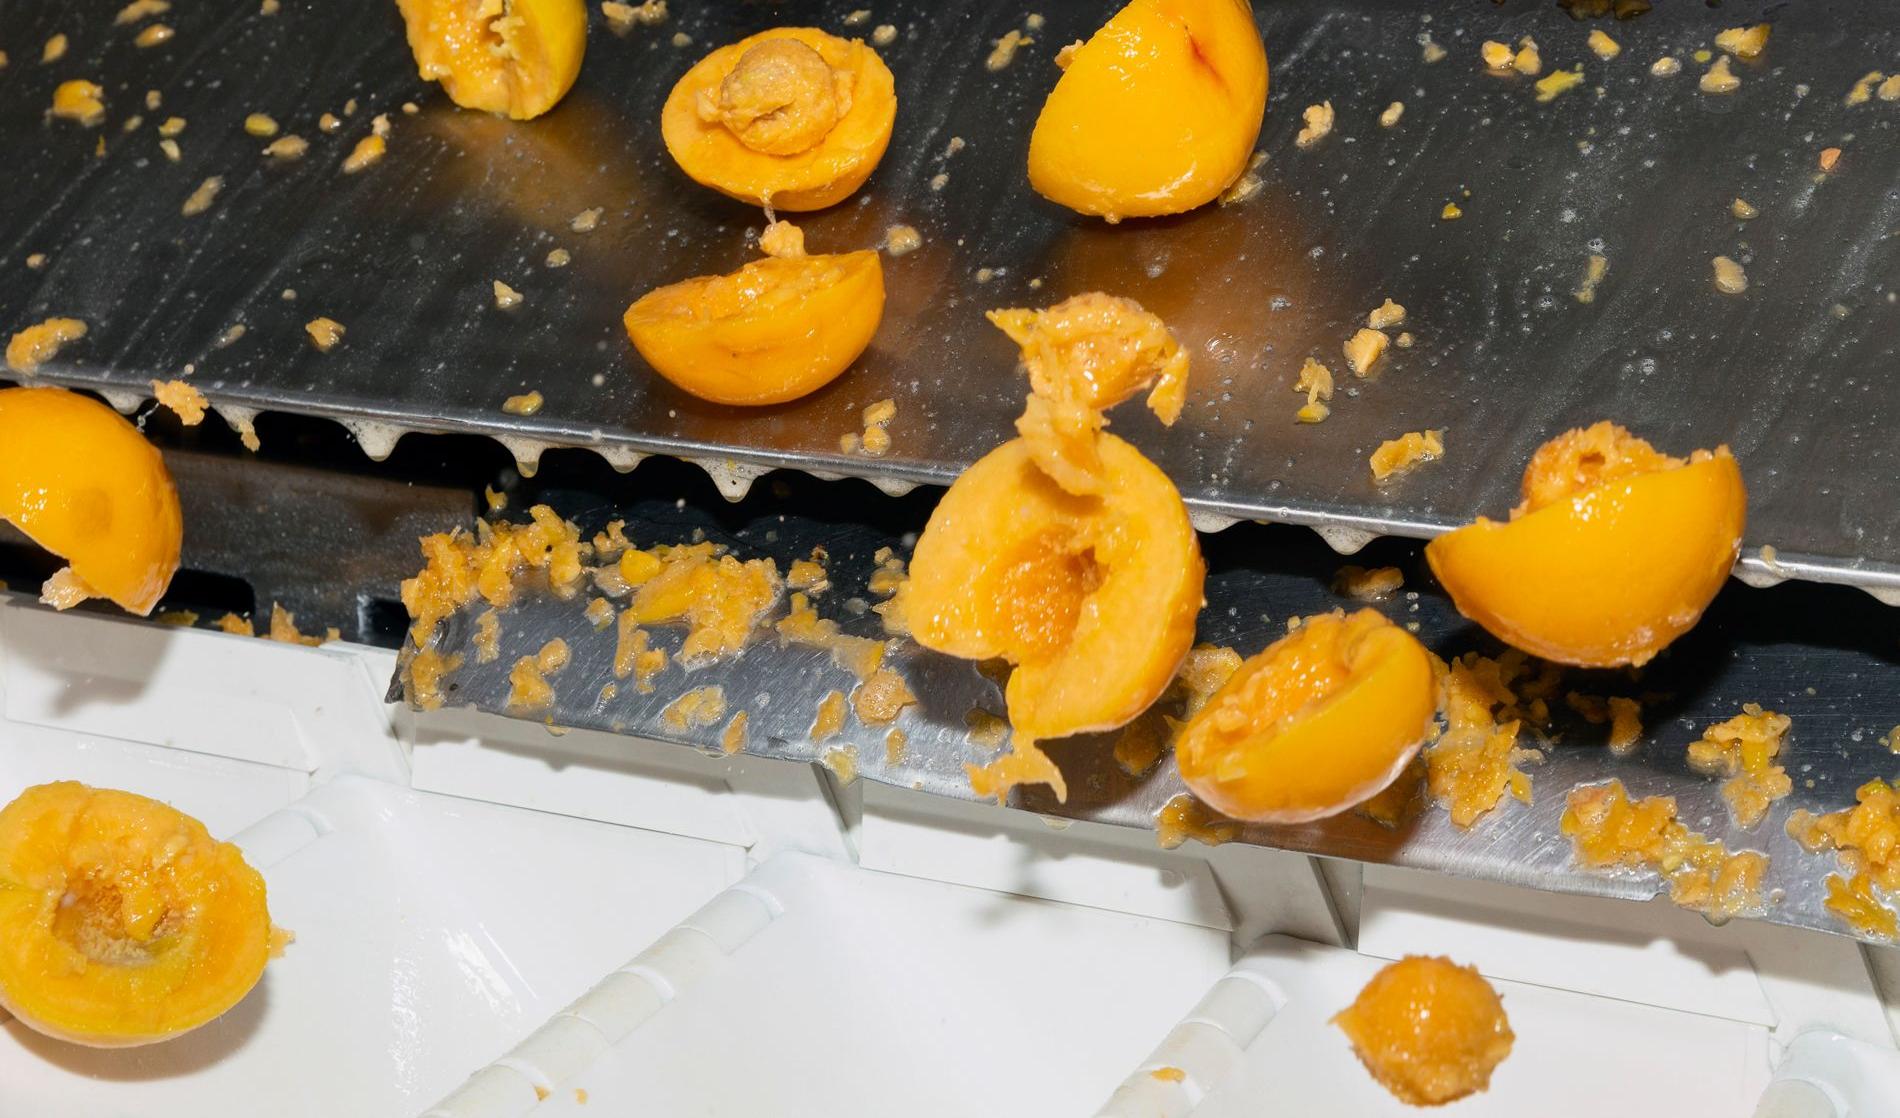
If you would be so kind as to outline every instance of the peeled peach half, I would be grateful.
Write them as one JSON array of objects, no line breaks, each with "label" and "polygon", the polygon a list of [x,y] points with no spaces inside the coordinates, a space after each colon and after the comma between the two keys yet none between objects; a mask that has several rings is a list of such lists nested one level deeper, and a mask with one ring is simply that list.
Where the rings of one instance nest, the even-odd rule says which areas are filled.
[{"label": "peeled peach half", "polygon": [[623,322],[633,344],[654,369],[683,390],[701,398],[724,404],[761,405],[781,403],[806,395],[838,377],[867,348],[882,318],[885,294],[879,253],[867,250],[842,254],[763,259],[728,275],[696,277],[651,291],[626,309]]},{"label": "peeled peach half", "polygon": [[1430,655],[1417,640],[1373,609],[1347,615],[1341,612],[1311,617],[1288,635],[1247,660],[1181,731],[1174,747],[1181,776],[1198,797],[1228,817],[1255,822],[1299,823],[1341,812],[1373,796],[1393,781],[1418,751],[1429,731],[1436,707],[1437,690]]},{"label": "peeled peach half", "polygon": [[586,15],[583,0],[397,0],[420,77],[439,82],[454,102],[465,108],[502,114],[519,121],[546,114],[569,91],[578,76],[585,47]]},{"label": "peeled peach half", "polygon": [[182,518],[176,490],[159,452],[113,409],[90,398],[55,387],[0,388],[0,515],[38,544],[70,564],[48,580],[42,596],[61,609],[90,597],[106,597],[130,612],[147,615],[162,596],[178,566],[182,537]]},{"label": "peeled peach half", "polygon": [[1504,524],[1484,518],[1430,542],[1426,557],[1460,612],[1516,648],[1556,662],[1589,667],[1642,665],[1693,626],[1724,583],[1738,555],[1745,522],[1746,494],[1738,465],[1726,447],[1696,452],[1686,460],[1662,454],[1620,426],[1603,422],[1559,436],[1535,453],[1523,480],[1524,501]]},{"label": "peeled peach half", "polygon": [[31,787],[0,811],[0,1006],[42,1034],[96,1047],[134,1046],[165,1040],[210,1022],[239,1002],[256,984],[274,947],[264,881],[236,847],[213,839],[201,823],[161,803],[129,792],[95,789],[70,781]]},{"label": "peeled peach half", "polygon": [[694,66],[677,82],[662,110],[663,141],[682,170],[696,181],[740,200],[788,211],[810,211],[833,205],[855,191],[876,167],[887,147],[895,117],[896,99],[892,75],[875,51],[861,41],[841,39],[814,28],[789,27],[770,30],[717,49]]},{"label": "peeled peach half", "polygon": [[1020,743],[1118,727],[1135,718],[1165,691],[1189,650],[1202,597],[1204,566],[1183,502],[1168,477],[1129,444],[1103,433],[1099,447],[1107,485],[1098,496],[1071,495],[1038,469],[1025,440],[1011,440],[979,460],[957,479],[935,509],[916,547],[910,568],[906,613],[914,637],[926,647],[970,660],[1005,659],[1016,666],[1005,689],[1009,716]]},{"label": "peeled peach half", "polygon": [[1028,159],[1031,185],[1042,195],[1075,211],[1115,219],[1185,212],[1211,201],[1244,173],[1262,124],[1268,86],[1266,51],[1246,0],[1133,0],[1077,50],[1045,103],[1032,134]]}]

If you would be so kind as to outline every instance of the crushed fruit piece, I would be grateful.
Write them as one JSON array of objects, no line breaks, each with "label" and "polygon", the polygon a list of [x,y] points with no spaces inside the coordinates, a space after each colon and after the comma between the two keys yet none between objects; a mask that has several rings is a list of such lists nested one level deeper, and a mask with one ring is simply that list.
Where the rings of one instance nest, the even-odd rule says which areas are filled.
[{"label": "crushed fruit piece", "polygon": [[1421,59],[1426,64],[1433,64],[1443,60],[1449,53],[1444,47],[1434,41],[1428,32],[1421,32],[1418,38],[1421,49]]},{"label": "crushed fruit piece", "polygon": [[1874,893],[1870,877],[1865,873],[1854,873],[1850,879],[1836,874],[1826,876],[1824,907],[1859,934],[1891,941],[1900,935],[1900,916]]},{"label": "crushed fruit piece", "polygon": [[1488,39],[1481,44],[1480,53],[1482,61],[1488,69],[1501,72],[1510,70],[1516,53],[1505,43]]},{"label": "crushed fruit piece", "polygon": [[1712,261],[1715,285],[1718,290],[1726,294],[1737,295],[1744,293],[1748,287],[1747,276],[1741,264],[1726,256],[1717,256]]},{"label": "crushed fruit piece", "polygon": [[741,561],[713,543],[655,547],[649,553],[661,561],[660,571],[639,586],[627,611],[637,624],[666,624],[684,621],[689,628],[678,654],[681,663],[691,666],[740,651],[778,598],[782,583],[775,565],[768,558]]},{"label": "crushed fruit piece", "polygon": [[1751,220],[1759,215],[1759,209],[1738,197],[1733,200],[1730,208],[1732,216],[1739,220]]},{"label": "crushed fruit piece", "polygon": [[908,735],[902,728],[892,728],[885,736],[885,753],[886,765],[890,767],[898,766],[903,762],[908,742]]},{"label": "crushed fruit piece", "polygon": [[1346,1035],[1359,1059],[1376,1081],[1404,1104],[1419,1106],[1443,1105],[1487,1089],[1496,1067],[1511,1053],[1515,1038],[1498,994],[1474,967],[1461,966],[1444,957],[1407,956],[1382,968],[1366,985],[1352,1004],[1331,1019]]},{"label": "crushed fruit piece", "polygon": [[144,28],[135,36],[134,41],[135,46],[142,49],[160,45],[171,40],[175,36],[175,31],[170,25],[159,23],[150,25]]},{"label": "crushed fruit piece", "polygon": [[499,613],[491,607],[478,616],[474,635],[471,642],[476,652],[476,664],[485,664],[494,662],[499,656],[499,643],[501,632]]},{"label": "crushed fruit piece", "polygon": [[660,715],[663,726],[678,734],[716,724],[726,715],[727,703],[723,688],[717,684],[690,689],[664,707]]},{"label": "crushed fruit piece", "polygon": [[887,228],[883,244],[883,251],[894,257],[904,255],[921,247],[922,237],[916,229],[908,225],[894,225]]},{"label": "crushed fruit piece", "polygon": [[266,138],[275,135],[280,129],[275,119],[264,113],[250,113],[243,122],[243,127],[246,133],[255,137]]},{"label": "crushed fruit piece", "polygon": [[307,140],[295,135],[287,135],[278,138],[263,149],[263,154],[274,159],[287,160],[299,159],[307,153],[309,145]]},{"label": "crushed fruit piece", "polygon": [[827,650],[835,663],[849,671],[862,683],[869,680],[881,667],[886,649],[885,642],[844,634],[836,621],[819,617],[804,592],[793,592],[787,614],[773,626],[781,643],[795,643]]},{"label": "crushed fruit piece", "polygon": [[1614,39],[1600,29],[1592,29],[1586,41],[1587,45],[1599,58],[1607,61],[1619,55],[1622,48]]},{"label": "crushed fruit piece", "polygon": [[157,129],[160,135],[166,137],[174,137],[182,133],[188,124],[184,117],[171,116],[161,123]]},{"label": "crushed fruit piece", "polygon": [[545,259],[545,266],[552,268],[561,268],[567,266],[571,261],[571,254],[565,248],[555,248],[548,253]]},{"label": "crushed fruit piece", "polygon": [[1641,705],[1637,700],[1619,696],[1604,697],[1587,695],[1573,691],[1566,694],[1566,704],[1591,724],[1609,723],[1608,748],[1613,756],[1628,756],[1642,741]]},{"label": "crushed fruit piece", "polygon": [[579,530],[543,504],[532,507],[527,524],[480,521],[475,535],[459,530],[422,537],[419,544],[427,563],[415,577],[403,581],[400,594],[412,620],[410,638],[419,649],[430,645],[438,622],[480,598],[493,608],[504,608],[515,601],[517,577],[529,571],[545,572],[549,588],[562,597],[572,596],[578,589],[583,575]]},{"label": "crushed fruit piece", "polygon": [[1007,721],[987,711],[973,708],[965,713],[963,720],[966,726],[968,740],[979,748],[994,749],[1002,745],[1009,738],[1009,725]]},{"label": "crushed fruit piece", "polygon": [[11,371],[24,375],[34,375],[45,362],[52,361],[66,344],[84,337],[87,333],[87,324],[80,319],[65,317],[53,317],[19,331],[10,338],[6,351],[7,366]]},{"label": "crushed fruit piece", "polygon": [[1521,40],[1519,48],[1511,58],[1511,68],[1521,75],[1534,76],[1540,73],[1542,69],[1541,56],[1536,43],[1527,35]]},{"label": "crushed fruit piece", "polygon": [[1842,149],[1835,147],[1829,147],[1822,150],[1818,158],[1819,169],[1824,173],[1830,173],[1834,171],[1842,155]]},{"label": "crushed fruit piece", "polygon": [[360,139],[340,166],[343,174],[355,174],[367,168],[382,158],[387,149],[386,142],[382,136],[373,134]]},{"label": "crushed fruit piece", "polygon": [[1532,780],[1517,764],[1542,759],[1542,753],[1517,746],[1523,712],[1519,707],[1519,695],[1512,689],[1526,671],[1526,659],[1517,652],[1493,659],[1470,652],[1450,662],[1445,681],[1445,728],[1436,742],[1425,750],[1428,789],[1435,800],[1446,806],[1455,825],[1466,828],[1497,807],[1506,793],[1526,804],[1532,803]]},{"label": "crushed fruit piece", "polygon": [[820,762],[829,769],[842,785],[848,785],[855,781],[859,774],[858,755],[855,747],[847,745],[827,747],[820,756]]},{"label": "crushed fruit piece", "polygon": [[1404,103],[1395,100],[1387,106],[1381,113],[1378,119],[1379,123],[1382,127],[1389,128],[1396,126],[1399,122],[1404,112]]},{"label": "crushed fruit piece", "polygon": [[1827,907],[1860,932],[1890,936],[1895,916],[1891,908],[1880,903],[1872,890],[1875,885],[1889,893],[1900,891],[1900,786],[1876,778],[1857,789],[1855,807],[1818,816],[1803,809],[1790,814],[1786,832],[1810,853],[1833,849],[1841,870],[1850,876],[1837,885],[1830,881]]},{"label": "crushed fruit piece", "polygon": [[1463,215],[1462,208],[1453,202],[1447,202],[1442,209],[1440,215],[1441,220],[1450,221],[1460,219]]},{"label": "crushed fruit piece", "polygon": [[1900,73],[1886,77],[1877,88],[1877,95],[1883,102],[1891,102],[1900,101]]},{"label": "crushed fruit piece", "polygon": [[866,725],[883,725],[894,721],[905,707],[918,701],[903,678],[889,668],[879,668],[870,674],[852,693],[851,702],[860,722]]},{"label": "crushed fruit piece", "polygon": [[223,187],[223,176],[209,176],[182,203],[180,211],[183,216],[195,216],[208,210]]},{"label": "crushed fruit piece", "polygon": [[315,647],[340,638],[340,632],[334,627],[328,628],[323,636],[303,634],[296,625],[294,614],[283,608],[278,602],[273,602],[269,627],[265,635],[266,639],[278,642]]},{"label": "crushed fruit piece", "polygon": [[1568,70],[1556,70],[1542,78],[1534,84],[1537,102],[1547,103],[1583,82],[1584,76],[1581,66]]},{"label": "crushed fruit piece", "polygon": [[807,255],[803,230],[789,221],[780,220],[769,223],[759,237],[760,252],[772,257],[784,259],[796,259]]},{"label": "crushed fruit piece", "polygon": [[50,37],[43,46],[41,60],[42,64],[55,62],[63,58],[67,52],[69,43],[68,37],[63,33],[59,33]]},{"label": "crushed fruit piece", "polygon": [[[248,619],[237,614],[228,612],[220,617],[217,626],[223,633],[248,637],[255,636],[253,623]],[[434,662],[438,669],[452,671],[455,666],[459,666],[459,658],[450,658],[457,662],[450,666],[441,656],[435,656]]]},{"label": "crushed fruit piece", "polygon": [[808,737],[814,743],[821,742],[839,733],[843,727],[846,705],[846,697],[842,691],[834,689],[827,692],[819,701]]},{"label": "crushed fruit piece", "polygon": [[829,587],[828,575],[822,563],[814,559],[799,559],[793,561],[787,569],[785,581],[788,589],[818,593]]},{"label": "crushed fruit piece", "polygon": [[1672,56],[1663,56],[1653,63],[1650,69],[1651,76],[1662,77],[1673,76],[1681,71],[1680,61]]},{"label": "crushed fruit piece", "polygon": [[1020,47],[1031,44],[1035,41],[1014,28],[1000,38],[992,41],[992,50],[985,60],[985,68],[993,73],[1009,66]]},{"label": "crushed fruit piece", "polygon": [[1241,832],[1241,824],[1221,816],[1191,795],[1184,793],[1170,798],[1154,816],[1159,848],[1166,850],[1176,849],[1191,839],[1208,846],[1215,846],[1234,840]]},{"label": "crushed fruit piece", "polygon": [[1575,860],[1587,868],[1652,869],[1663,876],[1674,904],[1700,911],[1716,922],[1759,912],[1765,903],[1760,888],[1769,863],[1766,855],[1753,851],[1730,852],[1720,843],[1693,832],[1676,819],[1675,798],[1659,795],[1632,802],[1620,781],[1614,780],[1604,784],[1581,786],[1570,791],[1560,825],[1563,833],[1571,838]]},{"label": "crushed fruit piece", "polygon": [[667,0],[645,0],[637,5],[611,0],[606,0],[600,6],[602,13],[615,33],[624,34],[636,25],[657,25],[664,22],[668,16]]},{"label": "crushed fruit piece", "polygon": [[1328,368],[1309,356],[1304,362],[1297,375],[1293,390],[1306,393],[1307,401],[1296,414],[1298,421],[1306,423],[1322,422],[1330,412],[1329,406],[1321,401],[1329,401],[1333,395],[1334,385],[1332,373]]},{"label": "crushed fruit piece", "polygon": [[1404,584],[1403,572],[1396,567],[1365,568],[1353,565],[1340,567],[1331,584],[1335,593],[1363,601],[1373,601],[1385,599],[1402,588]]},{"label": "crushed fruit piece", "polygon": [[666,668],[669,658],[665,649],[650,646],[650,634],[638,626],[635,616],[631,611],[623,611],[618,619],[616,631],[617,636],[613,667],[615,677],[623,679],[633,676],[639,693],[650,693],[653,689],[653,680]]},{"label": "crushed fruit piece", "polygon": [[185,381],[175,379],[163,382],[156,380],[150,381],[156,403],[175,412],[183,426],[194,426],[202,422],[209,404],[200,390]]},{"label": "crushed fruit piece", "polygon": [[1217,196],[1216,201],[1219,206],[1225,207],[1245,202],[1257,195],[1264,186],[1264,181],[1257,172],[1267,159],[1266,152],[1255,152],[1250,158],[1246,168],[1240,176]]},{"label": "crushed fruit piece", "polygon": [[1021,348],[1020,361],[1029,378],[1032,395],[1017,427],[1039,467],[1069,494],[1082,495],[1101,493],[1104,484],[1097,440],[1107,423],[1101,412],[1148,388],[1147,405],[1166,426],[1175,422],[1184,404],[1190,365],[1188,356],[1163,321],[1132,300],[1090,291],[1041,310],[1017,309],[987,311],[986,317]]},{"label": "crushed fruit piece", "polygon": [[314,345],[320,352],[328,352],[341,341],[346,331],[346,327],[332,319],[325,317],[318,317],[306,323],[305,330]]},{"label": "crushed fruit piece", "polygon": [[1354,334],[1342,347],[1347,363],[1354,375],[1363,378],[1368,376],[1374,364],[1381,358],[1388,348],[1389,337],[1380,330],[1368,326],[1357,330]]},{"label": "crushed fruit piece", "polygon": [[1436,460],[1444,454],[1442,430],[1430,429],[1424,431],[1410,432],[1383,442],[1370,456],[1370,469],[1375,482],[1382,483],[1396,476],[1402,476],[1422,464]]},{"label": "crushed fruit piece", "polygon": [[1729,776],[1721,791],[1736,824],[1746,829],[1758,824],[1772,802],[1790,794],[1793,785],[1784,768],[1774,762],[1791,721],[1787,716],[1765,710],[1757,704],[1747,703],[1740,715],[1706,728],[1701,738],[1689,745],[1686,758],[1690,767],[1700,773]]},{"label": "crushed fruit piece", "polygon": [[1384,330],[1403,324],[1406,318],[1406,309],[1388,298],[1367,315],[1367,327],[1374,330]]},{"label": "crushed fruit piece", "polygon": [[1122,728],[1116,737],[1112,750],[1112,756],[1122,771],[1131,777],[1139,777],[1150,770],[1160,760],[1166,744],[1168,730],[1166,718],[1151,710],[1138,717]]},{"label": "crushed fruit piece", "polygon": [[1726,94],[1738,89],[1741,84],[1740,78],[1731,71],[1728,56],[1724,55],[1716,59],[1715,64],[1703,74],[1699,82],[1699,87],[1703,92],[1713,94]]},{"label": "crushed fruit piece", "polygon": [[1307,106],[1302,112],[1303,126],[1295,137],[1296,146],[1302,148],[1310,148],[1331,133],[1335,123],[1336,115],[1330,100]]},{"label": "crushed fruit piece", "polygon": [[1607,274],[1609,263],[1608,258],[1600,254],[1591,254],[1588,259],[1585,273],[1578,287],[1572,294],[1578,302],[1586,305],[1594,302],[1597,288]]},{"label": "crushed fruit piece", "polygon": [[531,713],[545,710],[554,704],[555,692],[546,677],[559,671],[569,660],[569,651],[565,642],[557,638],[546,643],[536,654],[522,657],[514,664],[509,673],[510,690],[507,699],[507,708],[514,713]]},{"label": "crushed fruit piece", "polygon": [[55,117],[74,121],[86,127],[96,126],[103,121],[105,113],[103,88],[96,83],[82,79],[75,79],[60,83],[55,89],[50,112]]},{"label": "crushed fruit piece", "polygon": [[115,26],[127,25],[148,17],[163,14],[171,9],[170,0],[133,0],[118,11],[113,20]]},{"label": "crushed fruit piece", "polygon": [[495,305],[498,309],[507,310],[517,307],[523,302],[523,297],[520,292],[502,281],[497,279],[492,281],[493,296]]},{"label": "crushed fruit piece", "polygon": [[1753,59],[1761,54],[1767,43],[1770,33],[1770,24],[1762,23],[1750,26],[1729,28],[1717,33],[1714,42],[1718,49],[1744,59]]},{"label": "crushed fruit piece", "polygon": [[739,710],[730,720],[721,735],[721,751],[729,756],[743,752],[748,740],[747,732],[749,717],[747,710]]}]

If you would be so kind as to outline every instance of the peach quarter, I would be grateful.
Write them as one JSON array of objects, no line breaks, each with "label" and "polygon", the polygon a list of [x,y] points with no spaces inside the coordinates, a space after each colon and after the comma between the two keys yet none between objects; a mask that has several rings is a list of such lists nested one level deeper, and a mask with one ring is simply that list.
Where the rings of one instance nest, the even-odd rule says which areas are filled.
[{"label": "peach quarter", "polygon": [[1432,568],[1461,613],[1514,647],[1555,662],[1587,667],[1642,665],[1693,627],[1727,579],[1740,550],[1746,515],[1746,492],[1739,467],[1726,446],[1680,458],[1665,455],[1618,425],[1603,422],[1556,437],[1536,452],[1523,478],[1523,500],[1506,523],[1483,519],[1434,539],[1425,549]]}]

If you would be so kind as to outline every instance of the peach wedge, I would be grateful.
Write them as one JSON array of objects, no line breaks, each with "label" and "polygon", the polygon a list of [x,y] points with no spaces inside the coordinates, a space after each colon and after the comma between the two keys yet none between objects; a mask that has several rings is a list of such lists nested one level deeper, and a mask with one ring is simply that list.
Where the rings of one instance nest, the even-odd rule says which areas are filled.
[{"label": "peach wedge", "polygon": [[1269,74],[1264,47],[1249,4],[1242,0],[1133,0],[1076,50],[1043,107],[1031,137],[1028,161],[1030,183],[1042,196],[1078,212],[1110,219],[1182,213],[1213,200],[1244,173],[1263,122]]},{"label": "peach wedge", "polygon": [[1182,730],[1174,746],[1180,773],[1194,794],[1222,814],[1244,821],[1292,824],[1336,814],[1378,793],[1403,770],[1427,737],[1436,707],[1437,689],[1430,655],[1414,637],[1368,608],[1349,615],[1339,612],[1311,617],[1285,637],[1248,659]]},{"label": "peach wedge", "polygon": [[0,388],[0,517],[70,564],[47,581],[42,597],[61,609],[93,596],[110,599],[131,613],[147,615],[162,596],[178,566],[182,541],[182,517],[175,486],[159,452],[113,409],[90,398],[56,387]]},{"label": "peach wedge", "polygon": [[815,28],[789,27],[765,31],[711,52],[679,79],[662,109],[661,130],[666,147],[682,170],[696,181],[739,200],[784,211],[811,211],[831,206],[854,192],[874,170],[886,150],[896,116],[894,77],[873,49],[858,40],[841,39]]},{"label": "peach wedge", "polygon": [[420,77],[439,82],[451,99],[460,106],[525,121],[546,113],[567,93],[578,77],[586,44],[586,11],[582,0],[396,0]]},{"label": "peach wedge", "polygon": [[1005,689],[1009,716],[1018,737],[1036,741],[1122,726],[1165,692],[1192,643],[1195,617],[1202,602],[1204,567],[1185,507],[1167,476],[1125,441],[1103,433],[1099,447],[1108,483],[1100,496],[1079,496],[1066,492],[1036,467],[1030,448],[1020,439],[1005,443],[965,470],[937,505],[913,553],[906,616],[916,640],[926,647],[970,660],[1004,658],[1016,666]]},{"label": "peach wedge", "polygon": [[1692,628],[1725,582],[1738,555],[1745,523],[1746,495],[1739,467],[1726,447],[1696,452],[1686,460],[1663,455],[1625,429],[1605,422],[1564,434],[1538,450],[1524,476],[1524,500],[1505,523],[1482,519],[1435,539],[1426,548],[1431,567],[1461,612],[1510,645],[1548,660],[1583,667],[1640,666]]},{"label": "peach wedge", "polygon": [[754,406],[782,403],[809,394],[839,376],[868,347],[881,321],[885,299],[881,261],[875,251],[756,260],[730,275],[698,277],[658,288],[632,304],[624,314],[624,326],[636,349],[658,373],[689,394],[717,403]]}]

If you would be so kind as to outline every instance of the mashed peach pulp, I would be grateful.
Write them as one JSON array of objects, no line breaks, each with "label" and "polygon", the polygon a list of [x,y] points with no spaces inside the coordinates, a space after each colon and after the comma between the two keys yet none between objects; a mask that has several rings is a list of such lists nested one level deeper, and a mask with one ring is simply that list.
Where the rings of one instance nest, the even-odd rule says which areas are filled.
[{"label": "mashed peach pulp", "polygon": [[1498,994],[1474,968],[1455,964],[1444,957],[1408,956],[1383,968],[1369,981],[1354,1002],[1331,1020],[1346,1034],[1360,1060],[1377,1081],[1403,1103],[1416,1106],[1439,1106],[1487,1089],[1493,1072],[1512,1050],[1515,1038]]}]

